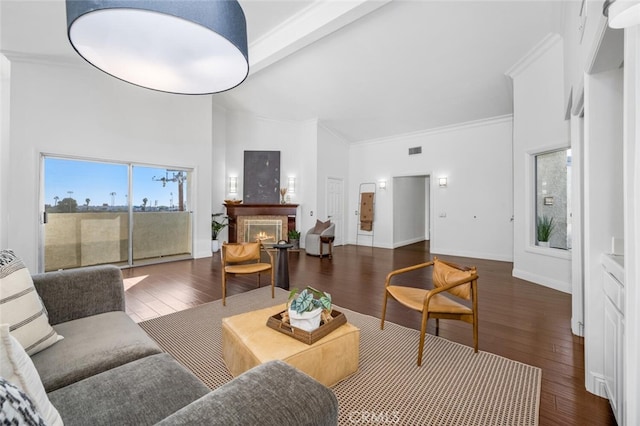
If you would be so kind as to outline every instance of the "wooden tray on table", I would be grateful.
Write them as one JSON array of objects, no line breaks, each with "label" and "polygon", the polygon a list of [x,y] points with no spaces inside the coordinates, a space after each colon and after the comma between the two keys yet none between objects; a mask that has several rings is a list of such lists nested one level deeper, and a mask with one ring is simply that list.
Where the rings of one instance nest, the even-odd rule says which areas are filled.
[{"label": "wooden tray on table", "polygon": [[288,323],[282,323],[282,312],[268,317],[267,326],[296,339],[306,344],[310,345],[321,339],[342,325],[348,323],[344,314],[334,309],[331,313],[333,320],[326,322],[322,321],[320,326],[316,329],[309,332],[293,326]]}]

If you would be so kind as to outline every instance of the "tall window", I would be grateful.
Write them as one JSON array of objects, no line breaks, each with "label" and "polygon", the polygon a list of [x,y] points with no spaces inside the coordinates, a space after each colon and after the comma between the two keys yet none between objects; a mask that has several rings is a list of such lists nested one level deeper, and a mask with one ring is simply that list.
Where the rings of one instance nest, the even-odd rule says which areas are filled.
[{"label": "tall window", "polygon": [[536,245],[561,249],[571,249],[571,149],[563,149],[550,152],[542,153],[535,156],[536,191],[535,210],[536,221],[535,225]]},{"label": "tall window", "polygon": [[187,208],[188,183],[191,171],[168,168],[163,168],[52,157],[44,157],[44,208],[47,218],[44,230],[44,267],[45,271],[100,264],[129,265],[191,256],[191,215]]}]

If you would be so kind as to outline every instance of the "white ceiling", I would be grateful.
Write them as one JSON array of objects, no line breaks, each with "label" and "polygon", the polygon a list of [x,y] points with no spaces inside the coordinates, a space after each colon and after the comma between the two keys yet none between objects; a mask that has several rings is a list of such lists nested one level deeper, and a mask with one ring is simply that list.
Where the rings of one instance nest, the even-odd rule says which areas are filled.
[{"label": "white ceiling", "polygon": [[[561,32],[563,3],[557,0],[447,1],[407,0],[280,0],[239,0],[247,18],[251,75],[241,86],[213,97],[220,105],[274,119],[299,120],[318,119],[322,125],[351,142],[370,140],[513,113],[510,83],[504,73],[550,32]],[[64,0],[1,0],[0,46],[3,52],[64,57],[76,61],[76,56],[66,39]]]}]

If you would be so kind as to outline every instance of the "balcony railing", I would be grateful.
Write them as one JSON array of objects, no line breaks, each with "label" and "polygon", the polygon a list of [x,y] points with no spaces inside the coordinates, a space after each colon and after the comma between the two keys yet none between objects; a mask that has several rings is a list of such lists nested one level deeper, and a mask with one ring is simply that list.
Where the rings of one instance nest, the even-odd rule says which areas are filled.
[{"label": "balcony railing", "polygon": [[[129,245],[129,216],[127,212],[83,212],[81,213],[48,213],[48,222],[45,227],[45,271],[67,269],[100,264],[127,264]],[[191,219],[190,212],[133,212],[134,222],[132,240],[133,258],[134,262],[170,256],[190,255],[192,244]]]}]

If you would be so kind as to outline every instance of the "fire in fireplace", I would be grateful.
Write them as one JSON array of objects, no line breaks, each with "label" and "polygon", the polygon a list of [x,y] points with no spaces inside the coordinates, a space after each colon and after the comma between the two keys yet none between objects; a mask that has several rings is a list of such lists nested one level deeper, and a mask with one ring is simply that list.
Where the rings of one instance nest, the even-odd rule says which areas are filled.
[{"label": "fire in fireplace", "polygon": [[247,242],[251,242],[259,240],[266,246],[271,246],[284,239],[283,228],[283,220],[279,218],[268,219],[264,218],[257,219],[251,218],[245,218],[243,221],[242,232],[243,230],[243,237],[242,241]]}]

